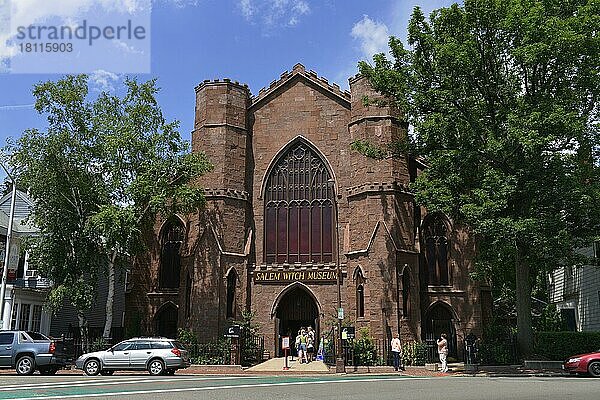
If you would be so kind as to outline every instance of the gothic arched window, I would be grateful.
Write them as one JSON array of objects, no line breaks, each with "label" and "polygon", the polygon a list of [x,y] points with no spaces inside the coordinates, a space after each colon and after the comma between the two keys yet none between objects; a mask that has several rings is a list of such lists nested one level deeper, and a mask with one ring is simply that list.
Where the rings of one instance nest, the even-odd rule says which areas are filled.
[{"label": "gothic arched window", "polygon": [[357,317],[364,317],[365,313],[364,289],[365,281],[364,277],[360,268],[357,268],[354,274],[355,278],[356,288],[356,305]]},{"label": "gothic arched window", "polygon": [[427,218],[423,228],[423,235],[425,246],[425,258],[427,266],[428,278],[429,285],[437,286],[450,284],[449,279],[450,275],[448,265],[448,226],[444,217],[440,214],[434,214]]},{"label": "gothic arched window", "polygon": [[235,295],[237,276],[236,271],[232,268],[229,272],[227,276],[227,289],[226,293],[227,299],[226,298],[227,303],[226,308],[226,318],[235,318]]},{"label": "gothic arched window", "polygon": [[181,258],[180,249],[184,239],[184,227],[180,220],[174,217],[168,220],[163,227],[161,237],[161,257],[160,268],[159,287],[165,289],[179,288],[180,284]]},{"label": "gothic arched window", "polygon": [[268,176],[265,189],[265,262],[278,264],[299,262],[326,263],[331,262],[333,258],[332,246],[334,217],[333,202],[333,181],[324,161],[312,148],[302,141],[298,141],[279,157]]}]

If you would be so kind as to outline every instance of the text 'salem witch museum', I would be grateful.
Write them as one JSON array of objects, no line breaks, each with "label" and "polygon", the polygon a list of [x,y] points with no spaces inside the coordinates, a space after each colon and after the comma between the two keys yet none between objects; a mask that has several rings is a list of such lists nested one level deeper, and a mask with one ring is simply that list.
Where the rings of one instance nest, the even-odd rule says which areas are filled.
[{"label": "text 'salem witch museum'", "polygon": [[363,139],[379,145],[407,134],[407,125],[397,109],[364,104],[364,96],[377,97],[366,79],[358,76],[350,79],[350,93],[298,64],[253,97],[246,86],[229,80],[205,81],[196,88],[195,126],[192,136],[193,151],[205,151],[215,168],[197,181],[206,189],[207,207],[199,213],[158,222],[149,237],[150,251],[138,261],[132,273],[127,298],[127,325],[140,333],[174,337],[178,327],[192,330],[203,341],[217,338],[246,309],[253,310],[271,356],[280,355],[280,337],[296,333],[300,326],[313,326],[319,335],[326,334],[337,318],[337,261],[341,272],[341,299],[345,314],[344,324],[368,328],[375,339],[389,341],[396,331],[404,342],[449,333],[450,354],[460,355],[464,336],[472,332],[479,336],[489,315],[491,301],[490,288],[470,279],[476,245],[466,229],[442,214],[430,214],[416,206],[407,186],[425,165],[411,158],[374,160],[350,149],[353,140]]}]

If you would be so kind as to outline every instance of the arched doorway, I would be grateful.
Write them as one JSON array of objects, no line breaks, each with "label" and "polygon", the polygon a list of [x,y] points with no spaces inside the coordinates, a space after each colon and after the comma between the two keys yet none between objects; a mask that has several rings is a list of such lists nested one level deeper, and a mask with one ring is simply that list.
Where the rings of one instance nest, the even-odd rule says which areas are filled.
[{"label": "arched doorway", "polygon": [[424,339],[429,340],[437,340],[443,332],[448,335],[448,344],[449,356],[456,358],[458,354],[457,349],[457,341],[454,317],[450,306],[440,302],[438,302],[431,307],[426,313],[425,322],[425,326],[423,331],[425,336]]},{"label": "arched doorway", "polygon": [[172,303],[167,303],[161,307],[155,316],[155,331],[158,336],[163,336],[169,338],[176,338],[177,334],[178,310],[176,306]]},{"label": "arched doorway", "polygon": [[319,316],[317,304],[309,292],[301,286],[296,286],[287,291],[280,300],[276,309],[276,323],[275,327],[277,336],[276,349],[276,354],[283,356],[280,338],[283,336],[290,336],[290,345],[293,345],[295,337],[302,326],[303,327],[313,326],[316,333],[315,337],[319,338]]}]

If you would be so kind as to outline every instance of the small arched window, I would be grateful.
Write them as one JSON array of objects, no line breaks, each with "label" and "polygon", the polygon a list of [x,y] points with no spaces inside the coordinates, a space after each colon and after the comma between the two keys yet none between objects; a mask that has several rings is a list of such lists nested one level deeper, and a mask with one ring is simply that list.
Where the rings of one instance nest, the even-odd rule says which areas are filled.
[{"label": "small arched window", "polygon": [[450,285],[449,279],[450,275],[448,267],[448,226],[444,217],[440,214],[435,214],[428,217],[423,227],[423,235],[425,246],[425,257],[427,268],[429,285],[440,286]]},{"label": "small arched window", "polygon": [[361,318],[365,316],[365,311],[364,290],[365,280],[361,269],[357,268],[355,272],[356,294],[356,306],[357,318]]},{"label": "small arched window", "polygon": [[174,289],[179,288],[180,284],[181,260],[180,250],[184,239],[184,226],[178,218],[175,217],[168,220],[163,227],[161,237],[161,254],[160,273],[159,286],[163,289]]},{"label": "small arched window", "polygon": [[310,146],[299,139],[282,154],[271,169],[265,187],[265,262],[270,264],[293,263],[330,263],[333,258],[334,195],[333,190],[333,181],[323,158]]},{"label": "small arched window", "polygon": [[227,276],[227,297],[226,302],[227,300],[226,313],[226,318],[235,318],[235,296],[237,280],[237,275],[236,270],[232,268],[229,272]]}]

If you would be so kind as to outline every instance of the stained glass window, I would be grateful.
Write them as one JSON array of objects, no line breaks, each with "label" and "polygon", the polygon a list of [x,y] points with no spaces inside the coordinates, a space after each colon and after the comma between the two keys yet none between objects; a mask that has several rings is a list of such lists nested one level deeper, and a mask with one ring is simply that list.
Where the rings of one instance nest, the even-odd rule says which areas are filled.
[{"label": "stained glass window", "polygon": [[277,160],[268,177],[265,192],[265,263],[327,263],[332,261],[333,257],[334,196],[332,179],[323,159],[310,147],[300,140],[292,146]]}]

